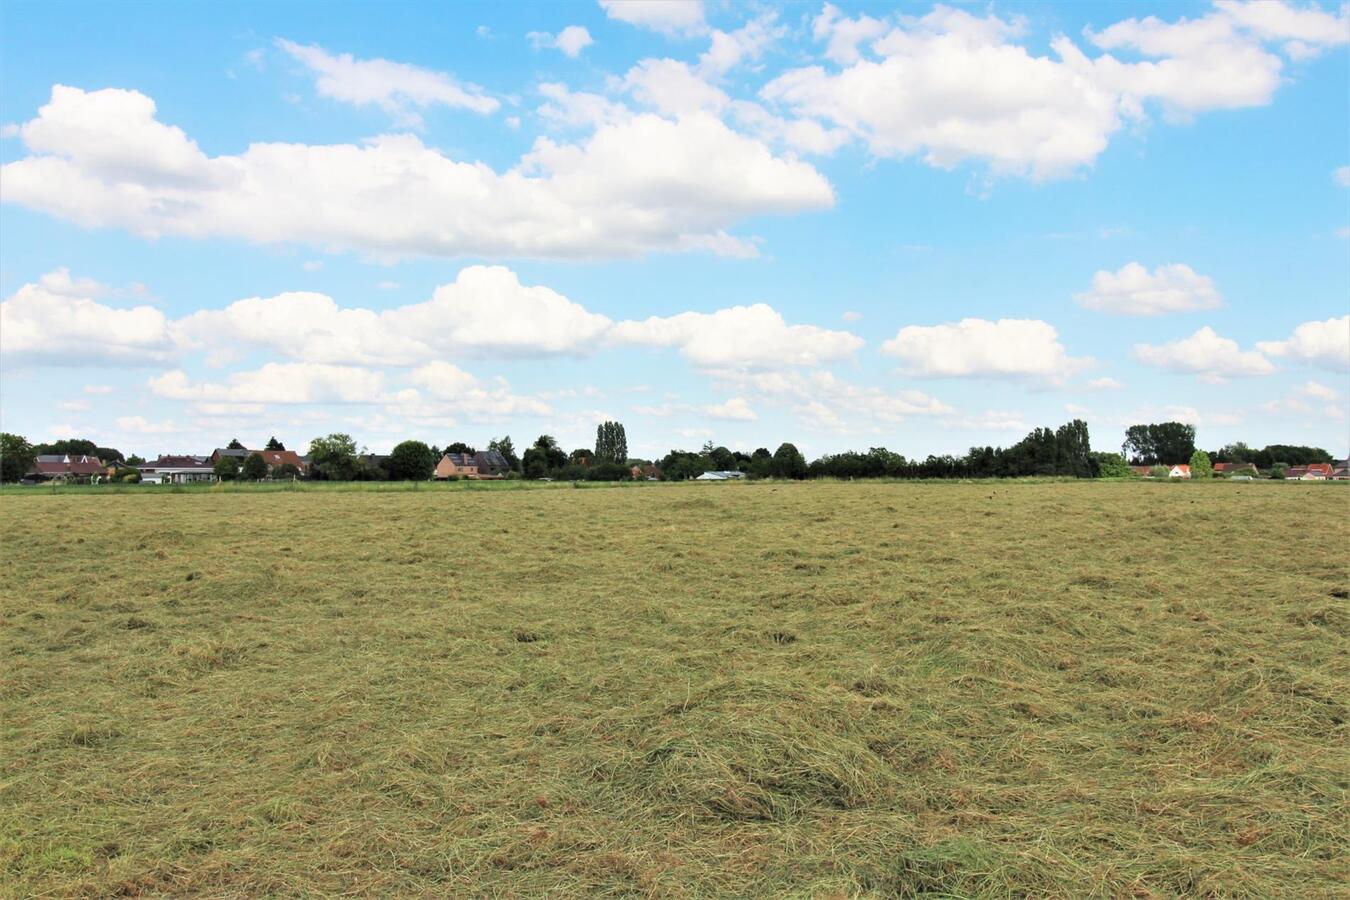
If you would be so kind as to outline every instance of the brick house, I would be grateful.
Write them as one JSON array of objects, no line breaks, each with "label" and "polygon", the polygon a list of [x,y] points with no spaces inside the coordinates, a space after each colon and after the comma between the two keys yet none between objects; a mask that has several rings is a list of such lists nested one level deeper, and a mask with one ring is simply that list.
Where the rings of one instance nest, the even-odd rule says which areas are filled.
[{"label": "brick house", "polygon": [[444,480],[452,477],[459,478],[476,478],[480,475],[475,454],[457,453],[445,453],[434,469],[434,478]]}]

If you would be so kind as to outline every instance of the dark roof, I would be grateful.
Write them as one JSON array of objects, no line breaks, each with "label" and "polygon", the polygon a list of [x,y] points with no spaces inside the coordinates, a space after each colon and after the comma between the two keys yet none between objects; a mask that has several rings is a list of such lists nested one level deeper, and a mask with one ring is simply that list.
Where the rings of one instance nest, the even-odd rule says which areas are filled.
[{"label": "dark roof", "polygon": [[258,452],[246,449],[218,448],[212,454],[213,457],[227,457],[246,458],[254,452]]},{"label": "dark roof", "polygon": [[87,476],[105,472],[105,466],[97,457],[78,454],[44,454],[36,457],[32,474],[47,476],[70,475]]},{"label": "dark roof", "polygon": [[503,454],[495,450],[486,450],[484,451],[478,451],[474,456],[477,466],[481,469],[485,468],[506,470],[510,468],[510,464]]},{"label": "dark roof", "polygon": [[182,455],[162,455],[154,461],[145,463],[141,468],[203,468],[207,469],[211,468],[209,458],[196,456]]},{"label": "dark roof", "polygon": [[460,453],[446,453],[443,457],[448,458],[452,465],[459,467],[477,467],[478,463],[474,454]]}]

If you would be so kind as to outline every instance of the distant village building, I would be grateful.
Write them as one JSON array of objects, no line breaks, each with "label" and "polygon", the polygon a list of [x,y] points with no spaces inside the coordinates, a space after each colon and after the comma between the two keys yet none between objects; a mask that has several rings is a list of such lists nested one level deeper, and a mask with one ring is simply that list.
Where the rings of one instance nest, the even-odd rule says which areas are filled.
[{"label": "distant village building", "polygon": [[161,455],[158,459],[138,467],[142,483],[159,484],[178,484],[216,481],[216,477],[210,457],[182,455]]},{"label": "distant village building", "polygon": [[77,454],[42,454],[35,458],[33,469],[26,474],[24,480],[37,482],[64,481],[88,479],[94,480],[111,475],[113,467],[106,465],[97,457]]},{"label": "distant village building", "polygon": [[217,462],[222,458],[232,458],[237,459],[240,464],[250,455],[256,451],[240,448],[216,448],[209,457],[209,461],[213,464]]},{"label": "distant village building", "polygon": [[295,451],[287,450],[261,450],[259,451],[249,451],[258,453],[267,465],[269,472],[281,466],[290,464],[303,473],[305,469],[305,464],[301,457]]},{"label": "distant village building", "polygon": [[434,469],[434,478],[442,480],[452,478],[459,478],[479,480],[503,479],[511,469],[509,461],[498,451],[491,450],[472,453],[445,453]]},{"label": "distant village building", "polygon": [[473,454],[461,453],[445,453],[434,469],[434,478],[442,480],[452,478],[476,478],[478,474],[477,460]]},{"label": "distant village building", "polygon": [[504,478],[511,470],[510,462],[503,454],[496,450],[476,451],[474,458],[479,478]]},{"label": "distant village building", "polygon": [[721,471],[709,471],[701,474],[694,480],[705,481],[725,481],[745,479],[747,473],[731,470],[723,470]]}]

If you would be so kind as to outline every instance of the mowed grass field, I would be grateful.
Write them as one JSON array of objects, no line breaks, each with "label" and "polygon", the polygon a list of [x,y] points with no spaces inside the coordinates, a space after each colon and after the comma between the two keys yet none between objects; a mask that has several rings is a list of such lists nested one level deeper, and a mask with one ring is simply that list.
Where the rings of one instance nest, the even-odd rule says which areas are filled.
[{"label": "mowed grass field", "polygon": [[1350,492],[1338,485],[1075,483],[893,484],[762,483],[507,491],[73,494],[9,491],[0,496],[0,895],[572,896],[1347,896],[1347,590],[1350,586]]}]

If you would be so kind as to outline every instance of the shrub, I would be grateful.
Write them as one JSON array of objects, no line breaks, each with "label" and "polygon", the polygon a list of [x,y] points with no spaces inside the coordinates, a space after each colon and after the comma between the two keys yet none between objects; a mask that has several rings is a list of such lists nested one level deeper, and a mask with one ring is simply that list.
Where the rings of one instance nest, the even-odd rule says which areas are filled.
[{"label": "shrub", "polygon": [[1206,479],[1213,476],[1213,469],[1210,458],[1205,451],[1197,449],[1190,458],[1189,462],[1192,479]]},{"label": "shrub", "polygon": [[1129,477],[1134,473],[1126,461],[1120,454],[1107,452],[1096,454],[1098,477]]}]

